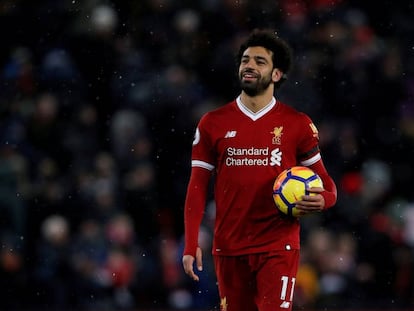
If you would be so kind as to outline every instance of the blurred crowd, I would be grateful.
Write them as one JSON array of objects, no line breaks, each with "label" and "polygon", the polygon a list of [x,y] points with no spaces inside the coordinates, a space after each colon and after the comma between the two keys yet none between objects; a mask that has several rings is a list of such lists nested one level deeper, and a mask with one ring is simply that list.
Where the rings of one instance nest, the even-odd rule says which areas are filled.
[{"label": "blurred crowd", "polygon": [[319,128],[322,154],[328,169],[338,185],[338,204],[327,212],[302,219],[302,260],[296,283],[295,305],[296,309],[413,309],[414,303],[414,164],[414,7],[411,1],[281,0],[141,0],[137,1],[75,0],[2,0],[0,4],[0,173],[0,310],[118,310],[163,309],[199,310],[216,309],[219,302],[210,254],[212,225],[214,221],[214,201],[210,197],[200,235],[200,244],[204,249],[205,268],[197,285],[183,274],[181,266],[184,196],[189,175],[191,144],[196,123],[202,114],[238,96],[234,57],[241,41],[253,28],[272,27],[292,45],[295,55],[294,67],[277,98],[309,114]]}]

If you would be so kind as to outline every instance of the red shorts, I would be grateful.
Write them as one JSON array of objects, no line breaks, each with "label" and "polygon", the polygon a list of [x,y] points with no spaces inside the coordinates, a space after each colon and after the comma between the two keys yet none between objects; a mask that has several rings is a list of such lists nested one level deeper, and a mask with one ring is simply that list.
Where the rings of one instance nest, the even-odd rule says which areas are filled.
[{"label": "red shorts", "polygon": [[220,310],[223,311],[277,311],[275,310],[287,311],[292,310],[292,303],[294,288],[299,262],[299,250],[283,250],[267,253],[263,253],[238,256],[214,256],[214,262],[217,276],[220,299]]}]

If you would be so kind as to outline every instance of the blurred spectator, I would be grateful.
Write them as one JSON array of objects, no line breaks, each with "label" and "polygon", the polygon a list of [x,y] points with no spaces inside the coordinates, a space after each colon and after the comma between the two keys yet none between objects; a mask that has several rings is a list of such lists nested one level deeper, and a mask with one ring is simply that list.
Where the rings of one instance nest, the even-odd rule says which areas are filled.
[{"label": "blurred spectator", "polygon": [[[147,126],[144,116],[132,110],[122,110],[120,109],[113,115],[111,125],[111,133],[112,151],[119,163],[127,168],[135,162],[149,158],[151,150],[147,150],[143,148],[134,149],[135,142],[145,142],[146,138]],[[138,153],[144,153],[142,154],[136,154]]]},{"label": "blurred spectator", "polygon": [[14,236],[13,232],[9,232],[5,233],[3,232],[0,237],[2,247],[0,251],[0,285],[3,289],[0,293],[1,305],[2,309],[13,310],[20,310],[25,308],[27,302],[22,300],[21,297],[28,297],[30,293],[27,287],[27,285],[30,279],[29,274],[32,272],[24,264],[25,258],[24,260],[25,251],[19,238],[19,237]]},{"label": "blurred spectator", "polygon": [[78,109],[71,115],[73,119],[64,130],[64,141],[63,143],[66,150],[68,150],[68,156],[70,159],[71,172],[72,178],[75,174],[73,171],[83,170],[93,166],[94,159],[100,151],[98,118],[96,109],[90,104],[86,103],[79,105]]},{"label": "blurred spectator", "polygon": [[15,234],[18,236],[24,236],[26,232],[27,210],[27,196],[30,186],[29,173],[30,175],[27,159],[19,151],[12,141],[5,141],[0,146],[0,210],[2,214],[2,219],[0,223],[0,234],[3,232],[10,232]]},{"label": "blurred spectator", "polygon": [[61,118],[60,111],[61,108],[59,100],[54,94],[47,92],[39,95],[35,102],[34,110],[27,120],[26,129],[27,138],[33,149],[32,159],[31,160],[35,162],[40,161],[45,157],[52,157],[57,164],[59,168],[66,171],[69,160],[68,156],[63,144],[63,133],[66,123],[65,119]]},{"label": "blurred spectator", "polygon": [[96,306],[100,306],[104,307],[105,301],[109,295],[108,291],[102,286],[97,273],[104,264],[108,254],[108,243],[105,237],[103,225],[92,218],[86,218],[78,225],[78,229],[73,236],[73,246],[70,261],[74,272],[77,276],[74,281],[74,294],[76,298],[76,305],[86,310],[95,308]]},{"label": "blurred spectator", "polygon": [[37,303],[42,306],[65,310],[73,306],[73,293],[71,289],[73,288],[73,272],[71,268],[70,259],[71,235],[69,225],[66,219],[59,215],[51,215],[43,221],[41,228],[41,236],[38,242],[36,252],[36,259],[33,274],[34,281],[33,288],[38,299]]},{"label": "blurred spectator", "polygon": [[2,88],[5,92],[5,95],[12,96],[19,92],[22,95],[27,95],[31,96],[35,94],[36,89],[36,85],[35,68],[33,62],[33,54],[29,47],[22,46],[18,46],[12,52],[8,61],[5,65],[2,71]]}]

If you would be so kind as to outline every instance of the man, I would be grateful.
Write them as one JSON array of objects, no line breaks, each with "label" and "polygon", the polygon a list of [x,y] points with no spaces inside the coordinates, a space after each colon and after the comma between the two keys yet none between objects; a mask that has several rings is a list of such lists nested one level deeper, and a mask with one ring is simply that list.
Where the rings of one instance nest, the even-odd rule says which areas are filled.
[{"label": "man", "polygon": [[202,252],[198,244],[198,233],[204,210],[209,180],[214,173],[216,214],[212,252],[217,276],[221,310],[234,311],[262,311],[291,310],[296,273],[298,268],[300,243],[299,218],[288,217],[277,210],[272,195],[272,186],[277,175],[285,169],[296,165],[309,166],[322,178],[324,188],[311,188],[312,196],[306,194],[296,204],[302,215],[323,211],[336,203],[337,192],[335,184],[325,168],[319,150],[317,129],[308,116],[275,99],[274,92],[285,80],[291,65],[291,51],[286,42],[269,30],[255,30],[240,48],[238,56],[241,93],[234,101],[204,115],[201,119],[196,130],[192,153],[192,169],[186,197],[184,214],[185,228],[185,247],[182,260],[185,273],[195,280],[199,280],[193,266],[202,271]]}]

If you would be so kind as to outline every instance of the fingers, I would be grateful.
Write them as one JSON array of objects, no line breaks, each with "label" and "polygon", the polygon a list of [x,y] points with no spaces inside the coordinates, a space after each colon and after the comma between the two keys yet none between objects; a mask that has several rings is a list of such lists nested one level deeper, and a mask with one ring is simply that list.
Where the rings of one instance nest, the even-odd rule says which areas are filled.
[{"label": "fingers", "polygon": [[188,273],[187,273],[191,279],[193,279],[195,281],[199,281],[199,279],[198,274],[197,276],[191,268],[191,271]]},{"label": "fingers", "polygon": [[296,208],[306,214],[307,213],[318,212],[323,210],[324,208],[325,202],[323,196],[319,194],[321,189],[317,188],[312,188],[312,190],[313,194],[303,196],[302,199],[296,202]]},{"label": "fingers", "polygon": [[196,258],[190,255],[184,255],[182,260],[184,271],[189,277],[195,281],[199,281],[199,278],[197,274],[195,274],[194,269],[194,261],[196,264],[198,272],[203,270],[202,259],[202,252],[200,248],[197,248],[196,254]]},{"label": "fingers", "polygon": [[202,271],[203,269],[202,257],[202,253],[201,248],[198,247],[196,251],[196,263],[198,271]]},{"label": "fingers", "polygon": [[182,260],[184,271],[189,277],[196,281],[199,281],[199,277],[195,274],[193,268],[193,264],[195,259],[193,256],[189,255],[184,255]]},{"label": "fingers", "polygon": [[307,190],[312,193],[321,193],[325,190],[323,188],[319,187],[310,187],[312,188],[308,188]]}]

